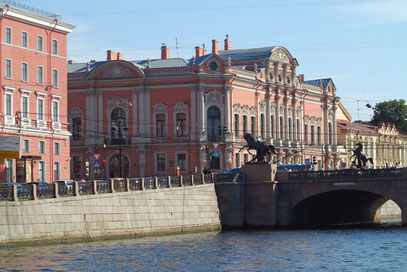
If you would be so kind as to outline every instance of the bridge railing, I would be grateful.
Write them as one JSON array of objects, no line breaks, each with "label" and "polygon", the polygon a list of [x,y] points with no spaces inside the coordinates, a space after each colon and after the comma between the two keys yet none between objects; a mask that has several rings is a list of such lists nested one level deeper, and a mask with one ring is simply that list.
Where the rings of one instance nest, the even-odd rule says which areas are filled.
[{"label": "bridge railing", "polygon": [[4,184],[0,184],[0,201],[9,201],[32,200],[51,198],[70,197],[111,193],[117,193],[130,191],[151,190],[163,189],[175,187],[194,186],[217,182],[238,182],[242,180],[244,176],[240,173],[224,174],[215,174],[202,174],[162,177],[126,178],[113,178],[105,180],[75,181],[71,184],[65,184],[52,183],[40,186],[31,183],[14,185]]},{"label": "bridge railing", "polygon": [[288,181],[330,181],[347,180],[380,179],[395,178],[403,176],[403,169],[364,169],[360,170],[356,169],[342,169],[344,170],[324,171],[307,171],[291,172],[287,172],[288,176]]}]

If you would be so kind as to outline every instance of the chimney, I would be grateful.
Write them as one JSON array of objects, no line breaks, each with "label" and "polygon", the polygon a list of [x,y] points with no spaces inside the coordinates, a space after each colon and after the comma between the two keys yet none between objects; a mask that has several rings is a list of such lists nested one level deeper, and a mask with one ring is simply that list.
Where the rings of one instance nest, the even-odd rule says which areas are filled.
[{"label": "chimney", "polygon": [[212,42],[212,53],[218,54],[219,50],[219,45],[218,41],[217,41],[213,39]]},{"label": "chimney", "polygon": [[111,50],[107,50],[107,60],[116,60],[117,58],[116,53],[117,55],[117,53]]},{"label": "chimney", "polygon": [[72,60],[68,60],[68,64],[73,64],[75,62]]},{"label": "chimney", "polygon": [[201,57],[199,56],[203,56],[203,49],[198,46],[195,47],[196,54],[196,58]]},{"label": "chimney", "polygon": [[123,60],[123,54],[119,52],[117,52],[117,58],[115,59],[119,60]]},{"label": "chimney", "polygon": [[305,75],[304,74],[300,74],[299,76],[299,80],[302,82],[306,81],[305,80]]},{"label": "chimney", "polygon": [[225,42],[224,45],[224,50],[231,50],[231,43],[229,39],[229,35],[227,33],[226,35],[226,39],[223,41]]},{"label": "chimney", "polygon": [[207,51],[205,47],[205,43],[203,43],[202,46],[202,50],[203,56],[207,54]]},{"label": "chimney", "polygon": [[170,52],[168,47],[164,44],[161,47],[161,59],[169,59],[170,57]]}]

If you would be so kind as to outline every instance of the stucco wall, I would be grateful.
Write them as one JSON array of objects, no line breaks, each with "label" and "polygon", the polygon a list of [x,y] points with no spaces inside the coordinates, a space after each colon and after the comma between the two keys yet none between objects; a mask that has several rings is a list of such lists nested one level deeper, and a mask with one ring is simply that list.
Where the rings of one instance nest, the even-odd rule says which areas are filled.
[{"label": "stucco wall", "polygon": [[91,239],[101,236],[132,235],[155,233],[181,232],[185,230],[204,229],[220,229],[220,224],[218,204],[213,183],[199,186],[118,193],[39,200],[35,201],[7,202],[0,202],[0,242],[24,241],[48,239],[61,240],[71,238],[84,238]]}]

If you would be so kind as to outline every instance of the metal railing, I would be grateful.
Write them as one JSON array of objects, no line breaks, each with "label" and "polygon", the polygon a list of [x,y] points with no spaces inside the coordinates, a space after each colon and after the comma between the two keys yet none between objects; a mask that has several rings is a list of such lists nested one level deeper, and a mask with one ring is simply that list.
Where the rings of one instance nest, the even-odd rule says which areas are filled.
[{"label": "metal railing", "polygon": [[11,0],[0,0],[0,3],[6,4],[18,8],[34,13],[51,18],[60,20],[61,18],[61,16],[54,13],[37,8],[27,5]]},{"label": "metal railing", "polygon": [[[67,184],[61,183],[52,183],[43,185],[39,185],[32,183],[12,185],[6,184],[0,184],[0,201],[9,201],[32,200],[65,197],[70,197],[120,192],[149,190],[201,185],[217,182],[236,182],[240,173],[235,173],[231,174],[201,174],[177,176],[157,177],[131,178],[117,178],[106,180],[76,181]],[[219,175],[221,176],[216,178]]]}]

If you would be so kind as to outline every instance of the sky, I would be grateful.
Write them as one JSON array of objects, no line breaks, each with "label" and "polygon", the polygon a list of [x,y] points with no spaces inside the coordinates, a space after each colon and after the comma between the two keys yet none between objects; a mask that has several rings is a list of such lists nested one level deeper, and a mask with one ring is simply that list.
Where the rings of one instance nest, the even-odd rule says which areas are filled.
[{"label": "sky", "polygon": [[212,39],[218,40],[221,50],[226,34],[229,34],[232,49],[243,49],[278,45],[287,48],[299,63],[296,74],[304,74],[307,80],[331,77],[337,89],[337,95],[354,120],[370,120],[374,112],[366,106],[394,99],[407,99],[407,90],[405,82],[407,78],[407,0],[246,0],[202,1],[180,0],[165,1],[155,0],[144,1],[136,0],[80,0],[19,0],[18,2],[56,13],[62,16],[61,20],[76,26],[73,32],[68,35],[68,58],[76,62],[86,62],[90,60],[106,60],[106,50],[120,51],[127,61],[160,58],[160,48],[163,43],[170,47],[170,57],[191,58],[195,53],[195,46],[200,46],[204,43],[210,53]]}]

